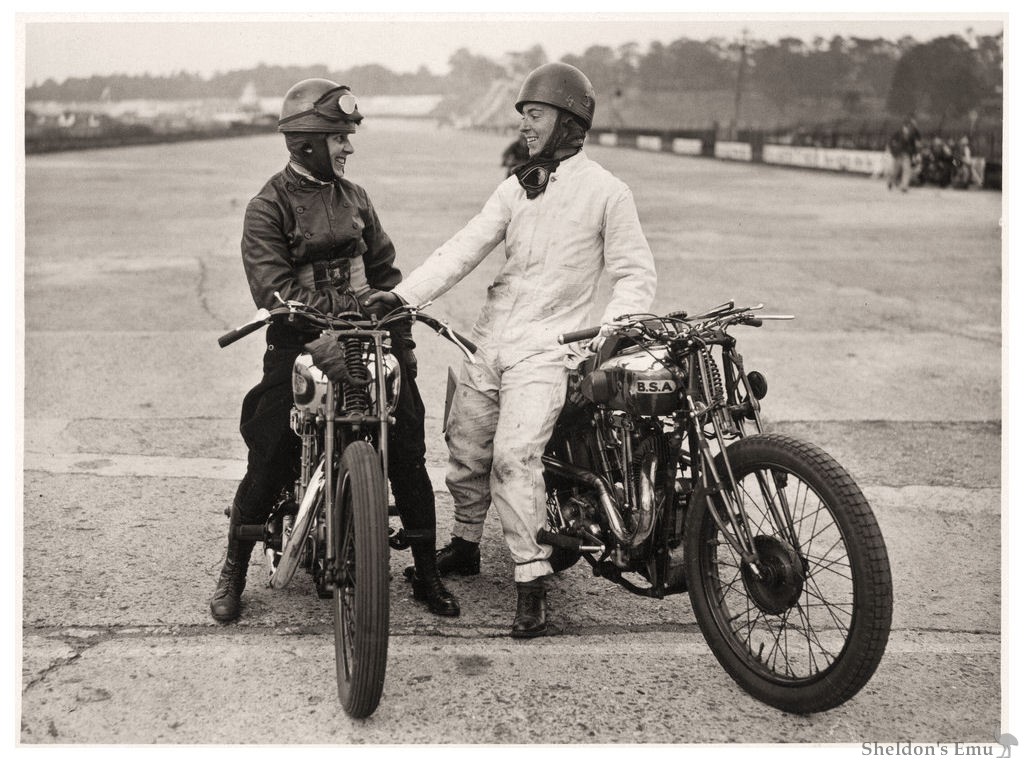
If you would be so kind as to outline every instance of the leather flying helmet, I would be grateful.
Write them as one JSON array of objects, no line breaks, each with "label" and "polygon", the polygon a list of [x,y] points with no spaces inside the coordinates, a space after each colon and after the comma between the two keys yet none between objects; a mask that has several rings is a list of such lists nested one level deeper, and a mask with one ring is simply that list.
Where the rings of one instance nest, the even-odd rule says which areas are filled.
[{"label": "leather flying helmet", "polygon": [[285,95],[278,124],[278,132],[339,133],[354,133],[363,116],[358,111],[356,99],[348,86],[340,85],[328,79],[311,78],[299,82],[292,86]]}]

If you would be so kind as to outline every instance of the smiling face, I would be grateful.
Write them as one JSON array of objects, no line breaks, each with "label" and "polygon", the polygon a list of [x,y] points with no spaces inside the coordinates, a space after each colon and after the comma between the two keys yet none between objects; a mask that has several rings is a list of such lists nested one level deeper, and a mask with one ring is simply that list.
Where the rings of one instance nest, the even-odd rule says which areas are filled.
[{"label": "smiling face", "polygon": [[330,160],[331,168],[335,176],[339,179],[343,178],[345,171],[347,157],[355,151],[349,139],[349,134],[343,133],[329,134],[325,140]]},{"label": "smiling face", "polygon": [[557,124],[559,112],[555,107],[546,104],[531,102],[523,103],[520,132],[526,140],[530,158],[535,157],[542,151]]}]

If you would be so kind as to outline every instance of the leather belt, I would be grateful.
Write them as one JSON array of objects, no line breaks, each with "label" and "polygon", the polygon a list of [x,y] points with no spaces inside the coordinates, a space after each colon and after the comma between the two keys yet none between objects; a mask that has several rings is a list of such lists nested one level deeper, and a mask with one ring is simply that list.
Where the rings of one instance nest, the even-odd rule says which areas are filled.
[{"label": "leather belt", "polygon": [[343,292],[347,291],[351,284],[351,258],[336,258],[316,261],[305,264],[296,269],[296,276],[302,286],[316,290],[330,288]]}]

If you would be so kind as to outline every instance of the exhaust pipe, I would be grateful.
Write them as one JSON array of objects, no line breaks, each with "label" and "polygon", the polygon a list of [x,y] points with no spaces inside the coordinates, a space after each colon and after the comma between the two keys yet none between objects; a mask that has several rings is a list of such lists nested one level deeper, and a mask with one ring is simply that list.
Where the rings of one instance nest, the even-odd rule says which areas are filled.
[{"label": "exhaust pipe", "polygon": [[270,577],[268,584],[272,588],[281,589],[289,583],[298,567],[313,518],[317,512],[316,505],[320,503],[319,499],[324,485],[323,460],[313,473],[297,512],[293,526],[282,547],[280,558],[276,569]]},{"label": "exhaust pipe", "polygon": [[619,543],[628,548],[636,547],[648,538],[654,526],[655,479],[657,463],[656,459],[651,460],[641,479],[637,508],[638,512],[636,526],[632,532],[626,531],[621,514],[621,506],[605,478],[590,470],[560,460],[546,454],[541,458],[546,470],[553,474],[577,480],[595,490],[609,528]]}]

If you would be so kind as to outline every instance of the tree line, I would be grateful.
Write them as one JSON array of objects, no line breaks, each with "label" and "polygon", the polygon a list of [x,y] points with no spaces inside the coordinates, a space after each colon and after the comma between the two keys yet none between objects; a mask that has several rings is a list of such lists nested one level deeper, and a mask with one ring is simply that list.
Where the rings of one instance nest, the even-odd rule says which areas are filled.
[{"label": "tree line", "polygon": [[[839,36],[807,42],[793,37],[775,41],[715,38],[702,41],[684,38],[668,43],[652,42],[644,52],[635,42],[615,47],[594,44],[579,55],[566,55],[561,59],[586,71],[599,93],[717,91],[758,92],[781,103],[810,99],[840,98],[853,113],[864,102],[882,103],[889,114],[924,113],[943,119],[963,118],[970,113],[999,119],[1002,115],[1003,33],[994,36],[950,35],[923,42],[907,36],[896,41]],[[486,91],[497,80],[518,81],[527,71],[548,60],[542,46],[492,59],[461,48],[450,56],[448,73],[437,76],[424,67],[413,73],[397,73],[378,63],[338,70],[325,66],[267,66],[221,73],[206,77],[183,71],[168,76],[122,75],[71,78],[59,83],[52,79],[26,88],[26,101],[49,100],[63,102],[142,98],[161,99],[237,98],[251,84],[261,96],[282,95],[292,83],[306,77],[325,77],[351,85],[357,92],[369,95],[408,95],[439,94],[445,97],[445,106],[455,110]]]}]

